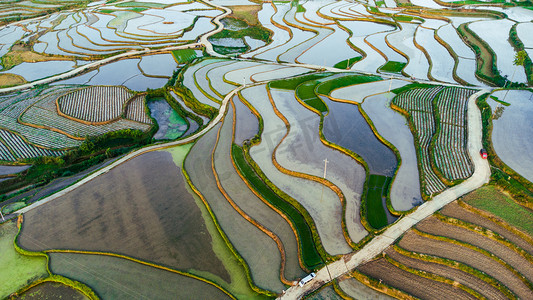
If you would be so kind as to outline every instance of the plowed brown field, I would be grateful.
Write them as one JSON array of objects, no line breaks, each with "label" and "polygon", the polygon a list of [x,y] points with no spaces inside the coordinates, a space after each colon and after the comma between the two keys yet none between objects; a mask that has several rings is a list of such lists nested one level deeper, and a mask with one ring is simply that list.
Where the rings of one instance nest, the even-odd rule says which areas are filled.
[{"label": "plowed brown field", "polygon": [[369,262],[356,268],[362,273],[368,276],[376,278],[386,284],[410,294],[416,297],[423,299],[475,299],[475,297],[463,290],[453,286],[422,277],[416,275],[401,269],[388,262],[385,258],[379,258],[379,259]]},{"label": "plowed brown field", "polygon": [[436,240],[431,238],[423,237],[411,230],[404,235],[398,244],[402,248],[412,252],[423,253],[448,259],[457,261],[472,267],[483,272],[501,282],[505,285],[520,298],[527,299],[531,297],[531,291],[527,285],[511,271],[495,260],[477,251],[468,248],[443,241]]}]

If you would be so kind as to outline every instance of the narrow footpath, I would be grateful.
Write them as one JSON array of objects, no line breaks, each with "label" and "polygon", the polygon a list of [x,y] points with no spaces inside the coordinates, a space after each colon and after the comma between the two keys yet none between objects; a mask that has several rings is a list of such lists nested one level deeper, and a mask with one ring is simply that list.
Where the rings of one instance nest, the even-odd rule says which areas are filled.
[{"label": "narrow footpath", "polygon": [[461,196],[474,190],[489,182],[490,178],[490,167],[488,161],[480,157],[479,152],[482,147],[482,124],[481,113],[476,104],[477,97],[489,91],[487,90],[482,90],[469,97],[467,118],[468,122],[468,141],[467,148],[474,165],[474,172],[472,176],[460,184],[444,191],[429,201],[420,206],[412,213],[401,218],[380,235],[376,237],[367,244],[359,251],[345,255],[341,259],[327,265],[323,268],[316,272],[316,276],[313,280],[302,287],[298,285],[293,286],[286,291],[279,299],[299,299],[329,282],[347,273],[362,264],[369,261],[378,255],[391,245],[408,230],[422,220],[430,216],[435,212]]}]

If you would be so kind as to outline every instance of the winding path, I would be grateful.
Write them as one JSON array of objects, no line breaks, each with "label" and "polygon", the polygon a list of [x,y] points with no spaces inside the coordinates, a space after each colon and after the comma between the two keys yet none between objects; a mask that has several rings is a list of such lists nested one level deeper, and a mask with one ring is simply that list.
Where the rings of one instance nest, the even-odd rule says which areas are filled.
[{"label": "winding path", "polygon": [[463,195],[480,187],[490,181],[490,167],[488,161],[481,158],[478,151],[482,148],[482,123],[481,114],[476,104],[477,97],[489,91],[483,90],[474,94],[469,98],[468,107],[468,152],[474,164],[474,174],[469,178],[460,184],[444,191],[429,201],[420,206],[412,213],[401,218],[383,233],[372,240],[359,251],[345,255],[341,259],[327,265],[323,268],[316,272],[316,276],[313,280],[302,287],[298,285],[293,286],[286,291],[279,299],[298,299],[327,283],[354,269],[378,255],[391,245],[410,228],[454,200]]}]

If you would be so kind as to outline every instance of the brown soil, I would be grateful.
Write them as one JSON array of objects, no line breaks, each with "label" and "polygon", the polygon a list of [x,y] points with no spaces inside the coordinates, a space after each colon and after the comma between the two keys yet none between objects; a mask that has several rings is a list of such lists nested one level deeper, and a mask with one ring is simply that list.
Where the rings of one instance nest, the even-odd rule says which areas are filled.
[{"label": "brown soil", "polygon": [[239,5],[235,6],[227,6],[232,10],[232,14],[231,14],[227,17],[231,17],[246,21],[249,24],[255,26],[261,26],[261,24],[258,19],[257,17],[257,13],[262,9],[262,5]]},{"label": "brown soil", "polygon": [[457,202],[452,202],[444,207],[440,212],[444,215],[458,219],[487,228],[507,239],[514,244],[519,247],[531,254],[533,254],[533,245],[529,243],[523,239],[519,236],[510,231],[487,218],[477,214],[469,211],[460,206]]},{"label": "brown soil", "polygon": [[526,299],[531,297],[531,291],[528,286],[503,265],[479,252],[465,247],[446,242],[420,236],[411,230],[405,234],[398,244],[402,248],[412,252],[423,253],[448,259],[457,261],[470,266],[491,276],[505,285],[520,298]]},{"label": "brown soil", "polygon": [[417,224],[417,228],[421,231],[434,235],[444,236],[450,238],[464,242],[485,250],[495,255],[507,263],[531,281],[533,278],[533,267],[529,261],[512,249],[497,241],[475,232],[458,226],[441,221],[434,216],[432,216]]},{"label": "brown soil", "polygon": [[174,164],[171,154],[167,152],[150,152],[127,162],[96,178],[75,190],[26,214],[22,232],[19,240],[22,247],[36,251],[52,249],[67,249],[112,252],[129,256],[183,270],[194,269],[213,273],[229,281],[229,276],[210,246],[212,241],[203,221],[201,213],[192,196],[188,191],[180,169]]},{"label": "brown soil", "polygon": [[2,57],[5,69],[8,69],[19,64],[23,62],[38,62],[56,60],[72,60],[71,58],[58,56],[48,56],[44,55],[34,52],[26,50],[20,49],[21,50],[9,51],[6,55]]},{"label": "brown soil", "polygon": [[356,269],[366,275],[382,281],[383,283],[408,293],[418,298],[425,299],[475,299],[475,297],[467,292],[456,287],[419,276],[403,270],[391,264],[384,257],[365,264]]},{"label": "brown soil", "polygon": [[23,84],[27,82],[22,76],[14,74],[6,73],[4,74],[0,74],[0,87],[6,87]]},{"label": "brown soil", "polygon": [[456,281],[474,290],[489,299],[508,299],[503,293],[493,286],[477,277],[464,271],[436,263],[424,261],[406,256],[399,253],[390,247],[386,252],[388,256],[402,264],[409,267],[445,277]]},{"label": "brown soil", "polygon": [[31,288],[17,297],[15,297],[12,299],[29,300],[33,299],[40,300],[65,299],[80,300],[89,299],[77,290],[61,283],[51,282],[45,282]]}]

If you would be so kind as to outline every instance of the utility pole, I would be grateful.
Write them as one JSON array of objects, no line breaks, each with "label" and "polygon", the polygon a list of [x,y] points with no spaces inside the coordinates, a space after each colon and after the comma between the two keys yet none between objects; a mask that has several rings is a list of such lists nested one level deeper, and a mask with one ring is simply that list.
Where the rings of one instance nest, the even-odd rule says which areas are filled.
[{"label": "utility pole", "polygon": [[5,220],[3,215],[1,211],[1,208],[0,211],[0,215],[2,219],[2,222],[6,221]]},{"label": "utility pole", "polygon": [[326,178],[327,166],[327,165],[329,161],[328,162],[327,158],[323,161],[325,162],[324,173],[323,177],[324,179]]},{"label": "utility pole", "polygon": [[246,87],[246,79],[244,75],[243,78],[243,86]]},{"label": "utility pole", "polygon": [[392,77],[390,78],[389,91],[388,90],[389,94],[391,91],[392,81]]}]

